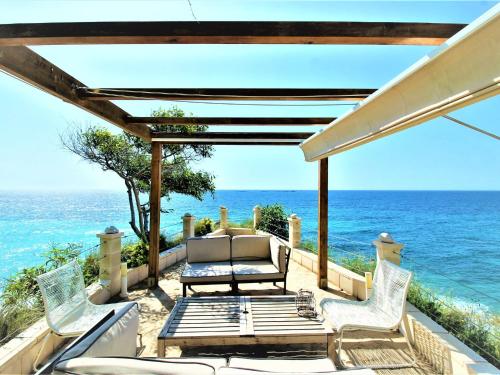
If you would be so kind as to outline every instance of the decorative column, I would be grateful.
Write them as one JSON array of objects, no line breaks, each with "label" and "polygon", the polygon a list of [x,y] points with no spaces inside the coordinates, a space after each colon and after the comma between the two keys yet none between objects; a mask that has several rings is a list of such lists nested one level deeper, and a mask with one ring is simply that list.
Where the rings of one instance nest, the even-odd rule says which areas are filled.
[{"label": "decorative column", "polygon": [[220,228],[225,229],[229,228],[228,227],[228,210],[226,207],[222,206],[220,208]]},{"label": "decorative column", "polygon": [[260,223],[261,217],[261,207],[258,205],[256,205],[253,209],[253,215],[254,213],[253,220],[253,225],[254,229],[257,229],[258,224]]},{"label": "decorative column", "polygon": [[189,213],[184,213],[186,214],[182,217],[183,221],[183,239],[185,242],[188,238],[196,236],[195,235],[194,227],[195,225],[195,217],[193,216]]},{"label": "decorative column", "polygon": [[391,235],[388,233],[381,233],[375,241],[371,242],[376,246],[377,252],[377,263],[381,260],[385,259],[399,266],[401,257],[400,252],[404,245],[400,243],[395,242]]},{"label": "decorative column", "polygon": [[296,248],[300,246],[301,240],[301,218],[299,218],[296,214],[291,214],[289,218],[288,216],[289,236],[289,243],[292,248]]},{"label": "decorative column", "polygon": [[121,238],[124,232],[120,232],[116,227],[108,227],[104,232],[96,235],[100,239],[99,270],[99,281],[101,285],[109,289],[111,296],[118,294],[121,289]]}]

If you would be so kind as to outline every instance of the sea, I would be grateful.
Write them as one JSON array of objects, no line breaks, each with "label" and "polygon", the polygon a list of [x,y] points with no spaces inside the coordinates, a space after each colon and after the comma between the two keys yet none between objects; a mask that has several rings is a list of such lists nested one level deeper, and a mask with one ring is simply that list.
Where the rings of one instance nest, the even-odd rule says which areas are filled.
[{"label": "sea", "polygon": [[[372,243],[382,231],[390,233],[396,241],[404,244],[402,266],[415,271],[415,277],[441,297],[464,306],[496,314],[500,314],[500,191],[329,191],[329,237],[330,255],[338,257],[360,255],[373,259],[376,251]],[[129,210],[126,192],[99,191],[77,192],[18,192],[2,191],[0,195],[0,277],[4,281],[23,268],[43,263],[43,255],[51,246],[77,243],[87,250],[99,244],[96,235],[112,224],[126,233],[125,242],[135,239],[129,225]],[[214,195],[207,194],[202,201],[189,197],[175,194],[161,202],[166,211],[162,216],[160,225],[167,236],[174,236],[182,231],[181,216],[188,212],[198,219],[208,217],[218,220],[220,206],[228,207],[230,222],[240,222],[251,219],[254,205],[263,206],[276,203],[282,204],[288,214],[296,213],[302,220],[302,239],[316,241],[317,231],[317,191],[217,190]]]}]

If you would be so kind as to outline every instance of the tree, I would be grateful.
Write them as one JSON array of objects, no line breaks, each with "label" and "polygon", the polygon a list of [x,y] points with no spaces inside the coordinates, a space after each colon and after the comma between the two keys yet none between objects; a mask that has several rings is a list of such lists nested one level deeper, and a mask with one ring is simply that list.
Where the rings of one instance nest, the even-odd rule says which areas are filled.
[{"label": "tree", "polygon": [[[99,165],[104,171],[111,171],[117,174],[123,181],[126,188],[130,210],[130,225],[135,234],[145,242],[149,244],[149,217],[150,207],[149,200],[141,202],[141,193],[149,196],[151,176],[151,144],[138,137],[125,132],[113,134],[105,128],[96,126],[90,126],[86,128],[75,128],[61,136],[62,145],[68,150],[78,155],[85,160]],[[177,193],[189,195],[201,200],[205,193],[209,192],[213,194],[215,189],[214,176],[204,171],[194,171],[190,164],[212,156],[213,147],[208,145],[200,145],[168,144],[163,146],[162,177],[162,183],[161,196],[169,198],[171,193]],[[154,124],[151,130],[189,134],[195,132],[206,131],[209,126],[189,125],[164,125]],[[174,107],[167,110],[161,108],[151,113],[153,117],[183,117],[184,113],[181,109]]]}]

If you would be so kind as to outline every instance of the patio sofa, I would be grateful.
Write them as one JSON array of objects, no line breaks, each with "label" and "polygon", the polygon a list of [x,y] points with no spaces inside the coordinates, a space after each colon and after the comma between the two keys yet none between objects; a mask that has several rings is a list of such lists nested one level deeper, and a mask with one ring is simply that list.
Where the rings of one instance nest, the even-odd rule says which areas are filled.
[{"label": "patio sofa", "polygon": [[235,292],[240,283],[275,282],[284,282],[283,294],[286,294],[286,280],[290,255],[290,249],[283,241],[272,235],[238,235],[231,237],[227,235],[217,236],[195,237],[188,239],[186,244],[187,256],[187,263],[179,281],[183,284],[183,296],[186,296],[186,289],[192,285],[229,284]]},{"label": "patio sofa", "polygon": [[[194,357],[190,358],[154,358],[136,357],[136,341],[137,337],[139,312],[136,304],[132,303],[117,312],[111,312],[94,327],[82,335],[40,370],[36,375],[59,374],[145,374],[168,375],[236,375],[297,374],[305,375],[338,373],[333,363],[328,358],[318,359],[254,359],[231,357],[228,362],[225,358]],[[349,371],[350,375],[362,375],[375,374],[370,370]]]}]

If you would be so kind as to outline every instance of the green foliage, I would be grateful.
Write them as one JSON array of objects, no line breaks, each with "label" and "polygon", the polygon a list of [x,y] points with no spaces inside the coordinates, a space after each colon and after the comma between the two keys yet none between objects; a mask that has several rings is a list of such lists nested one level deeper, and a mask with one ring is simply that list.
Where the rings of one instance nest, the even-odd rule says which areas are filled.
[{"label": "green foliage", "polygon": [[140,240],[135,242],[131,242],[123,245],[122,248],[121,261],[127,263],[127,268],[134,268],[142,265],[148,263],[149,248],[148,244]]},{"label": "green foliage", "polygon": [[273,204],[265,206],[261,210],[261,219],[257,227],[257,229],[265,231],[276,235],[283,238],[288,238],[288,225],[287,216],[282,205],[278,204]]},{"label": "green foliage", "polygon": [[317,254],[317,249],[316,245],[313,241],[309,240],[305,240],[300,243],[299,248],[310,252],[316,254]]},{"label": "green foliage", "polygon": [[182,243],[183,241],[183,236],[180,234],[178,235],[172,239],[166,239],[164,240],[164,244],[163,248],[160,243],[160,249],[164,250],[172,248]]},{"label": "green foliage", "polygon": [[[115,134],[103,127],[91,126],[84,129],[72,127],[72,130],[61,138],[64,147],[89,162],[99,165],[103,171],[111,171],[118,175],[124,182],[128,196],[130,211],[130,225],[136,235],[145,242],[149,242],[149,231],[148,227],[150,208],[149,201],[141,202],[141,195],[148,195],[150,191],[151,173],[151,143],[125,132]],[[186,194],[201,200],[207,192],[213,193],[215,189],[214,176],[204,171],[194,171],[191,164],[212,156],[213,149],[211,145],[191,144],[165,144],[162,149],[162,181],[161,196],[169,198],[172,193]],[[164,131],[172,133],[188,134],[207,130],[208,126],[190,125],[173,125],[153,124],[152,131]],[[174,107],[167,110],[161,108],[152,112],[152,117],[184,117],[184,112],[178,108]]]},{"label": "green foliage", "polygon": [[246,228],[253,229],[254,225],[254,223],[253,218],[249,218],[239,223],[238,227],[242,228]]},{"label": "green foliage", "polygon": [[500,338],[500,325],[498,321],[483,312],[476,312],[470,307],[458,307],[451,301],[442,300],[437,298],[432,291],[426,288],[416,281],[413,281],[409,289],[408,296],[408,301],[435,321],[495,366],[500,367]]},{"label": "green foliage", "polygon": [[215,228],[215,224],[213,220],[207,217],[199,220],[195,223],[195,229],[194,227],[195,232],[195,236],[203,236],[207,234],[212,232]]}]

